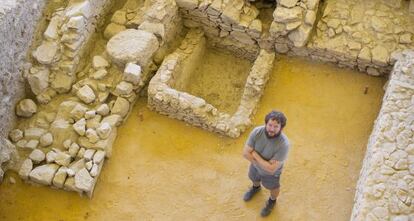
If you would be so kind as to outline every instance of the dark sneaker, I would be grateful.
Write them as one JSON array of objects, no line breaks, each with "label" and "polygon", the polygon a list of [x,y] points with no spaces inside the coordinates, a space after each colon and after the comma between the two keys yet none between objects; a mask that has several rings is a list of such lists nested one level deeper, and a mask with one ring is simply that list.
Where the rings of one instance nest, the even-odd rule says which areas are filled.
[{"label": "dark sneaker", "polygon": [[256,187],[252,186],[244,195],[243,199],[244,201],[248,201],[252,199],[255,194],[260,191],[261,187],[260,186]]},{"label": "dark sneaker", "polygon": [[262,217],[265,217],[269,215],[274,207],[276,203],[276,200],[271,200],[270,197],[266,203],[265,207],[262,209],[261,214]]}]

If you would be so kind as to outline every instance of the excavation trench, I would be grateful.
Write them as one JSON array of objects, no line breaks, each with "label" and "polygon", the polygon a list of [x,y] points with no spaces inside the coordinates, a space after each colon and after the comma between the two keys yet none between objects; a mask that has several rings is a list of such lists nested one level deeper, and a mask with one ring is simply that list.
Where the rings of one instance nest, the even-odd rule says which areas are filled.
[{"label": "excavation trench", "polygon": [[[240,198],[250,184],[246,175],[248,162],[242,158],[241,153],[248,132],[236,139],[223,137],[166,117],[149,110],[146,106],[146,98],[141,98],[134,107],[126,123],[119,128],[118,136],[114,144],[112,156],[104,166],[92,199],[82,198],[75,194],[58,190],[52,190],[48,187],[27,185],[19,179],[17,174],[9,172],[0,188],[0,219],[5,220],[154,220],[253,220],[259,218],[259,211],[267,197],[267,193],[263,191],[252,202],[246,203]],[[271,217],[282,220],[347,220],[351,212],[355,187],[368,138],[375,118],[378,112],[383,91],[384,78],[374,78],[351,71],[336,68],[330,65],[315,63],[295,58],[282,57],[276,61],[275,65],[254,121],[254,125],[261,125],[265,114],[270,110],[276,108],[285,112],[288,117],[288,125],[285,131],[292,143],[292,148],[282,176],[282,191],[278,205]],[[12,176],[18,182],[12,185],[9,181]]]},{"label": "excavation trench", "polygon": [[[241,155],[244,144],[252,128],[263,124],[263,118],[272,109],[282,110],[289,120],[285,131],[291,142],[291,148],[281,179],[282,190],[277,206],[270,219],[299,221],[304,220],[348,220],[351,215],[356,186],[368,141],[383,98],[386,78],[370,76],[324,63],[312,62],[305,59],[280,55],[275,52],[302,56],[360,70],[375,75],[384,74],[392,68],[388,53],[384,63],[378,63],[375,53],[366,61],[352,51],[351,45],[339,44],[353,53],[329,51],[335,41],[324,28],[335,16],[318,14],[318,1],[314,1],[316,9],[307,5],[302,13],[315,14],[317,21],[286,22],[283,18],[273,19],[275,7],[260,3],[255,4],[260,11],[248,4],[243,4],[243,9],[232,11],[241,1],[230,2],[227,9],[213,3],[205,10],[203,3],[195,8],[185,0],[169,1],[128,1],[116,1],[104,18],[96,22],[95,30],[82,50],[65,52],[64,56],[75,56],[71,61],[79,59],[75,71],[68,71],[73,82],[61,84],[60,77],[65,81],[68,77],[52,67],[39,65],[33,55],[29,60],[39,69],[29,71],[36,75],[45,66],[50,69],[49,84],[45,90],[36,94],[27,86],[27,97],[39,102],[37,113],[31,118],[19,118],[16,128],[24,132],[23,140],[40,139],[27,136],[26,128],[42,128],[54,135],[54,144],[30,148],[25,144],[18,148],[20,159],[14,169],[7,172],[0,188],[0,220],[256,220],[268,194],[265,190],[250,202],[245,203],[241,197],[251,184],[247,177],[248,162]],[[108,50],[112,38],[132,30],[132,37],[117,47],[145,42],[146,50],[141,50],[137,61]],[[45,165],[54,167],[51,180],[45,181],[40,174],[21,173],[22,162],[29,157],[36,168]],[[60,5],[56,2],[49,5],[42,20],[31,50],[35,50],[45,40],[42,35],[52,14]],[[36,157],[30,157],[33,149],[49,152],[64,152],[66,156],[76,149],[64,165],[61,161],[44,159],[35,162]],[[97,96],[91,103],[77,93],[86,86]],[[112,129],[105,137],[96,132],[108,121]],[[300,38],[303,33],[311,33],[309,44],[305,47],[297,46],[308,40]],[[72,63],[60,60],[59,69],[70,70]],[[94,60],[107,60],[108,66],[95,68]],[[80,104],[87,108],[80,116],[73,111]],[[244,22],[234,23],[234,16],[249,20],[248,28]],[[66,123],[67,127],[52,127],[57,119]],[[288,36],[289,31],[299,31],[298,39]],[[107,157],[98,160],[94,157],[99,150]],[[83,129],[73,127],[83,120],[86,124]],[[102,105],[107,105],[108,111],[97,111]],[[81,193],[90,199],[62,189]],[[65,147],[66,139],[70,139],[70,148]],[[59,171],[66,176],[56,178]],[[331,5],[342,5],[340,0]],[[346,35],[341,30],[337,35]],[[267,50],[270,43],[273,51]]]}]

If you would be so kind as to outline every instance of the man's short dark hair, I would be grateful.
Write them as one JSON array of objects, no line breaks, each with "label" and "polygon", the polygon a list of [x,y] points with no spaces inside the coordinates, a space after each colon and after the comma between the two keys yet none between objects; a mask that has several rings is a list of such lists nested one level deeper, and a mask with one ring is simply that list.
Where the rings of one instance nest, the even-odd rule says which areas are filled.
[{"label": "man's short dark hair", "polygon": [[272,111],[266,115],[265,119],[265,123],[267,124],[269,120],[276,120],[281,126],[281,128],[284,128],[286,125],[287,119],[285,115],[281,112],[273,110],[274,111]]}]

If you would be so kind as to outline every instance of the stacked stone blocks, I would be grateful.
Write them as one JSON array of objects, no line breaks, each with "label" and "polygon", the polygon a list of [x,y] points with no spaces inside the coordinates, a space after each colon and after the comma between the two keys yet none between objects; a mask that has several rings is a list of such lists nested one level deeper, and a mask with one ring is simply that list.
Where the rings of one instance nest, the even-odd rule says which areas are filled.
[{"label": "stacked stone blocks", "polygon": [[[187,93],[174,89],[186,84],[185,82],[194,71],[196,66],[201,60],[206,49],[206,39],[203,32],[199,29],[194,29],[189,32],[180,47],[172,54],[166,57],[155,75],[150,82],[148,90],[148,105],[151,109],[174,118],[180,119],[202,128],[232,137],[237,137],[251,125],[251,119],[255,112],[256,108],[272,69],[275,55],[264,50],[261,50],[250,71],[240,103],[236,112],[232,115],[222,112],[212,105],[208,103],[203,99]],[[176,79],[182,79],[177,82]]]}]

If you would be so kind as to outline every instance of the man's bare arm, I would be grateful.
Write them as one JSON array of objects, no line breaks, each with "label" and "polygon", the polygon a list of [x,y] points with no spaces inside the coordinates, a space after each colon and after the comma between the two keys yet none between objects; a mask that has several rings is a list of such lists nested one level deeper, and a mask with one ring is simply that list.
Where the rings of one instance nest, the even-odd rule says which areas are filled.
[{"label": "man's bare arm", "polygon": [[243,157],[248,160],[252,163],[255,163],[256,161],[253,156],[252,153],[255,152],[253,148],[248,145],[246,145],[243,150]]},{"label": "man's bare arm", "polygon": [[279,167],[281,162],[274,160],[267,161],[263,159],[260,155],[255,152],[253,152],[252,155],[256,163],[263,169],[271,174],[274,174]]}]

